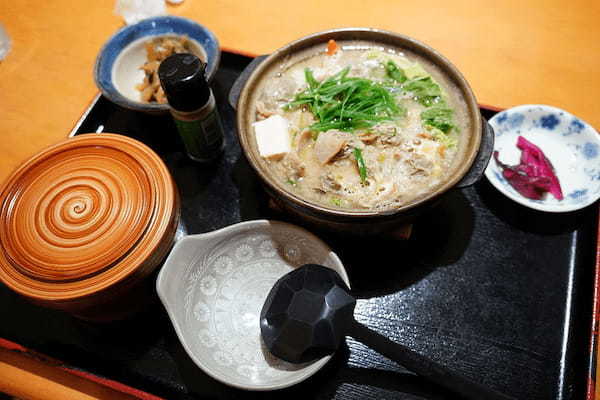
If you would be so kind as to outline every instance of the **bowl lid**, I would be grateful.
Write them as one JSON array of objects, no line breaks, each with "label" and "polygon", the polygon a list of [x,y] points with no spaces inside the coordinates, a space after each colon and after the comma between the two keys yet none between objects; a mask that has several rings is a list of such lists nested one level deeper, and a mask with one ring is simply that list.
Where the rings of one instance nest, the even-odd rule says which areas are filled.
[{"label": "bowl lid", "polygon": [[149,257],[160,242],[175,214],[176,197],[175,188],[166,166],[153,151],[141,143],[123,136],[111,134],[89,134],[66,140],[45,150],[28,160],[10,176],[0,192],[0,278],[17,291],[29,296],[60,298],[82,295],[124,278]]}]

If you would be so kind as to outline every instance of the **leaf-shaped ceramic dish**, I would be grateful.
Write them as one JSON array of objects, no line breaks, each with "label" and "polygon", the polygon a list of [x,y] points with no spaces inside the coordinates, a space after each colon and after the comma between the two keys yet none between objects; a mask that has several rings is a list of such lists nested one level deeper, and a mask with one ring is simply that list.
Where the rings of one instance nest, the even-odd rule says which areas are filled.
[{"label": "leaf-shaped ceramic dish", "polygon": [[318,238],[305,230],[290,224],[264,220],[239,223],[211,233],[187,236],[178,242],[167,259],[157,279],[157,290],[184,348],[195,363],[210,376],[228,385],[247,390],[271,390],[287,387],[306,379],[320,369],[331,357],[327,356],[314,362],[298,365],[287,363],[272,356],[262,342],[259,321],[260,312],[270,289],[279,278],[294,268],[307,263],[321,264],[336,270],[349,285],[345,269],[336,254]]}]

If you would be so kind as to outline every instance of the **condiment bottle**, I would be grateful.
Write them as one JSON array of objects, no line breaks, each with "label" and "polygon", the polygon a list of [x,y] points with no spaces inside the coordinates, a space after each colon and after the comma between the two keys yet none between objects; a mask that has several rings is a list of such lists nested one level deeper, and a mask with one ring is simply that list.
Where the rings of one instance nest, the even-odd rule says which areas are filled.
[{"label": "condiment bottle", "polygon": [[178,53],[170,56],[161,62],[158,71],[160,81],[170,106],[170,110],[189,157],[197,162],[210,162],[217,158],[221,153],[224,147],[224,138],[222,125],[216,105],[214,96],[205,77],[205,70],[206,66],[196,55],[185,53]]}]

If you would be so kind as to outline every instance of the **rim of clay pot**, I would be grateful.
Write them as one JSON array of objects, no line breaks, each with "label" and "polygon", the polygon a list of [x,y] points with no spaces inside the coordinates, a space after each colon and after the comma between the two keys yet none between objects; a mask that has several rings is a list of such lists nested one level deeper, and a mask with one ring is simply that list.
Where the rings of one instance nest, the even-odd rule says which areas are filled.
[{"label": "rim of clay pot", "polygon": [[179,216],[179,204],[177,190],[168,169],[157,154],[139,141],[117,134],[102,133],[82,135],[54,144],[27,160],[11,174],[0,189],[0,278],[8,287],[25,296],[42,301],[66,301],[92,295],[119,282],[136,279],[150,272],[165,255],[172,241]]},{"label": "rim of clay pot", "polygon": [[[477,156],[482,138],[482,120],[476,99],[467,81],[457,68],[447,59],[428,45],[407,36],[392,32],[373,28],[356,28],[352,27],[327,30],[309,35],[292,42],[277,50],[260,63],[252,73],[241,91],[237,106],[237,131],[241,146],[250,164],[262,180],[271,190],[296,207],[307,209],[326,217],[349,219],[392,218],[424,203],[444,193],[452,188],[466,175]],[[257,88],[266,79],[274,74],[274,70],[282,65],[288,67],[310,56],[326,52],[327,43],[330,38],[343,45],[347,42],[367,42],[373,45],[407,51],[432,63],[456,86],[466,104],[471,130],[465,152],[461,160],[455,163],[454,172],[448,176],[445,182],[430,192],[396,208],[383,210],[371,210],[355,209],[345,210],[325,206],[302,198],[285,187],[283,183],[275,180],[260,158],[252,132],[252,124],[255,120],[255,102],[259,95]]]}]

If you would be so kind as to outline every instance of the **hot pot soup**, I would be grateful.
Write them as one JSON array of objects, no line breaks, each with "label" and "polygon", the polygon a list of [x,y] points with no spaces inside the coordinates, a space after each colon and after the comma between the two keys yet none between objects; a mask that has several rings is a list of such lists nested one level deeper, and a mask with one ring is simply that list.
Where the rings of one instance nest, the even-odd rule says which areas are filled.
[{"label": "hot pot soup", "polygon": [[342,48],[331,40],[325,52],[308,56],[299,63],[284,65],[261,85],[255,109],[256,117],[253,128],[261,160],[276,179],[300,197],[318,204],[339,209],[384,210],[398,207],[425,196],[442,184],[460,162],[471,130],[466,105],[458,90],[435,66],[412,54],[379,47],[363,46],[349,46]]}]

